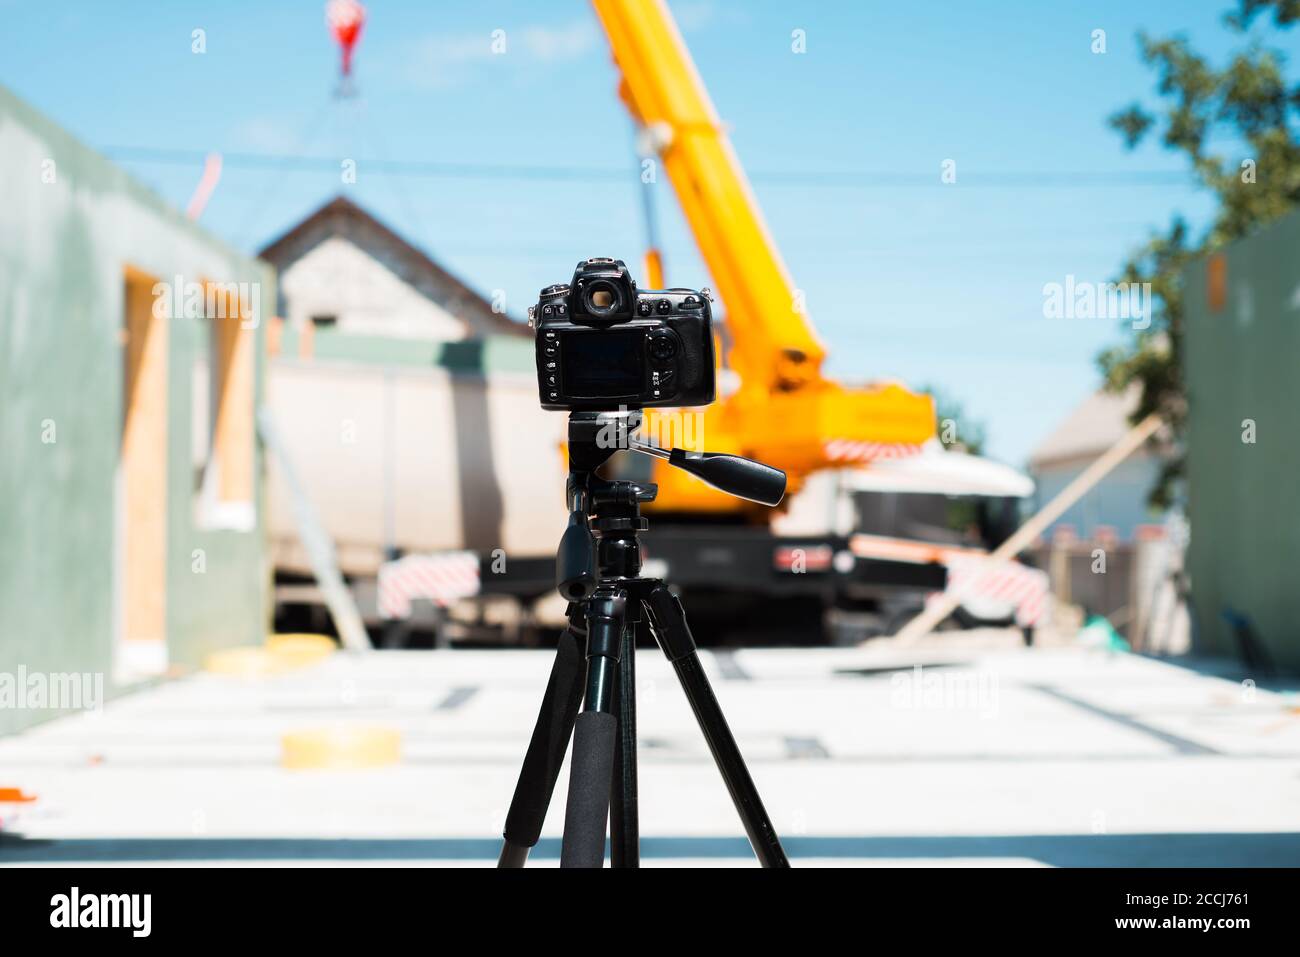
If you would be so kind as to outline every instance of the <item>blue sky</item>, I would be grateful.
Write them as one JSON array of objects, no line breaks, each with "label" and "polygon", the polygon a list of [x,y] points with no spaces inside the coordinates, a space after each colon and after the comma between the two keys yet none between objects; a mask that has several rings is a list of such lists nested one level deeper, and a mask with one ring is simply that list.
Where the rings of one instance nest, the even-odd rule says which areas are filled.
[{"label": "blue sky", "polygon": [[[1153,76],[1138,60],[1135,34],[1186,32],[1200,49],[1219,59],[1244,43],[1219,22],[1229,0],[935,3],[683,0],[670,3],[818,330],[830,350],[830,372],[848,381],[888,378],[943,387],[988,427],[991,454],[1017,464],[1098,383],[1094,355],[1121,335],[1114,320],[1043,318],[1044,283],[1111,279],[1127,251],[1178,211],[1202,222],[1212,206],[1181,174],[1181,161],[1153,145],[1130,154],[1104,124],[1107,114],[1139,97],[1152,102]],[[332,98],[338,56],[324,25],[321,0],[0,2],[0,82],[124,165],[170,201],[184,206],[199,176],[199,162],[156,162],[144,150],[306,155],[332,161],[297,166],[228,164],[202,222],[239,247],[253,251],[331,196],[344,190],[483,292],[502,289],[517,316],[542,285],[564,279],[580,257],[611,254],[640,264],[643,232],[628,119],[615,93],[616,74],[592,10],[582,1],[440,3],[374,0],[355,62],[360,98],[342,105]],[[598,169],[596,179],[417,175],[367,169],[372,160]],[[666,182],[657,202],[670,284],[711,284]],[[343,187],[334,157],[358,160],[357,183]],[[806,31],[807,53],[791,53],[791,30]],[[940,165],[957,162],[957,184],[940,184]],[[491,54],[490,36],[506,30],[507,54]],[[1106,30],[1106,54],[1089,50],[1095,29]],[[205,30],[206,53],[191,52],[193,30]]]}]

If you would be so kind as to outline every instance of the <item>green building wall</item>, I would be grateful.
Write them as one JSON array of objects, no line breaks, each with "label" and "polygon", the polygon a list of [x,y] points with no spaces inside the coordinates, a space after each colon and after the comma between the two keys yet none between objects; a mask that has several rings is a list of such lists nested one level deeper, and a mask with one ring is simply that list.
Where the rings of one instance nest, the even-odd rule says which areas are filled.
[{"label": "green building wall", "polygon": [[1236,656],[1241,652],[1224,615],[1229,610],[1248,618],[1257,636],[1279,669],[1300,674],[1300,443],[1296,425],[1300,415],[1300,216],[1292,215],[1255,235],[1233,244],[1225,251],[1226,281],[1221,308],[1210,308],[1210,262],[1196,263],[1183,275],[1187,310],[1185,369],[1189,397],[1188,474],[1190,528],[1189,567],[1197,649],[1211,654]]},{"label": "green building wall", "polygon": [[[124,273],[128,264],[162,280],[260,283],[261,303],[268,316],[276,300],[272,269],[225,246],[111,164],[0,86],[0,178],[6,193],[0,208],[0,674],[100,672],[110,695],[123,689],[113,683],[113,655],[120,613],[115,565],[119,536],[115,491],[124,401]],[[194,471],[192,457],[193,369],[203,341],[201,320],[170,319],[168,324],[168,385],[166,634],[169,664],[193,667],[211,650],[262,640],[267,626],[270,573],[266,561],[262,448],[255,447],[255,526],[241,531],[200,529],[194,518]],[[0,734],[52,717],[49,711],[0,707]],[[259,321],[256,337],[255,405],[262,401],[264,323]]]}]

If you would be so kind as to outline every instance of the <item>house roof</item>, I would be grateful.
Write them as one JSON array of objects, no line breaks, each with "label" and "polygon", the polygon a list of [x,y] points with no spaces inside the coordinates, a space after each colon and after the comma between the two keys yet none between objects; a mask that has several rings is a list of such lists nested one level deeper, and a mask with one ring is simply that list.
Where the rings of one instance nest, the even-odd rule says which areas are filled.
[{"label": "house roof", "polygon": [[532,335],[525,325],[493,310],[490,302],[373,215],[349,199],[340,194],[259,250],[259,256],[282,271],[325,240],[334,237],[343,237],[364,250],[383,250],[382,260],[406,282],[468,323],[476,334]]},{"label": "house roof", "polygon": [[1129,417],[1137,406],[1141,388],[1135,385],[1121,395],[1102,390],[1094,393],[1077,406],[1031,453],[1030,466],[1035,469],[1072,460],[1094,458],[1118,442],[1130,429]]}]

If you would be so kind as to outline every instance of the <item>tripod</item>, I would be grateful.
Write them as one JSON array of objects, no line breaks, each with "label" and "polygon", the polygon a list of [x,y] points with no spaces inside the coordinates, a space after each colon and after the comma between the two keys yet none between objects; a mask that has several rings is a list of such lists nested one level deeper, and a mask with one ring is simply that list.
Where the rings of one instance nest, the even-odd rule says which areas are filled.
[{"label": "tripod", "polygon": [[762,866],[790,866],[705,674],[680,601],[661,580],[641,577],[639,533],[649,526],[640,513],[641,504],[654,501],[658,488],[654,484],[604,479],[595,472],[621,447],[660,457],[732,495],[775,506],[784,494],[785,473],[731,454],[669,452],[639,443],[631,437],[642,421],[640,412],[571,413],[569,421],[570,472],[566,487],[570,516],[557,553],[557,588],[568,601],[567,620],[506,821],[499,867],[522,867],[538,839],[571,735],[574,744],[561,853],[561,867],[603,867],[608,819],[612,867],[639,867],[635,679],[635,646],[638,632],[647,627],[672,665]]}]

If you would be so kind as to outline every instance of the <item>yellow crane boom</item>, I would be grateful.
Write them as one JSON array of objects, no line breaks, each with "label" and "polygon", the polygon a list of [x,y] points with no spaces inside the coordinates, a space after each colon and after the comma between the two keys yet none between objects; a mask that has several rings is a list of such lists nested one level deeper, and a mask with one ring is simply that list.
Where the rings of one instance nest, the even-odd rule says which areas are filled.
[{"label": "yellow crane boom", "polygon": [[[794,284],[769,233],[755,197],[664,0],[592,0],[622,76],[621,97],[656,149],[723,303],[732,344],[725,361],[741,382],[738,389],[704,412],[704,442],[710,448],[759,458],[787,471],[794,492],[809,472],[825,467],[868,461],[885,447],[918,446],[935,434],[933,400],[894,383],[850,389],[823,377],[821,369],[826,353],[805,312],[804,298]],[[661,487],[658,510],[679,512],[735,512],[745,507],[672,469],[655,473]]]}]

